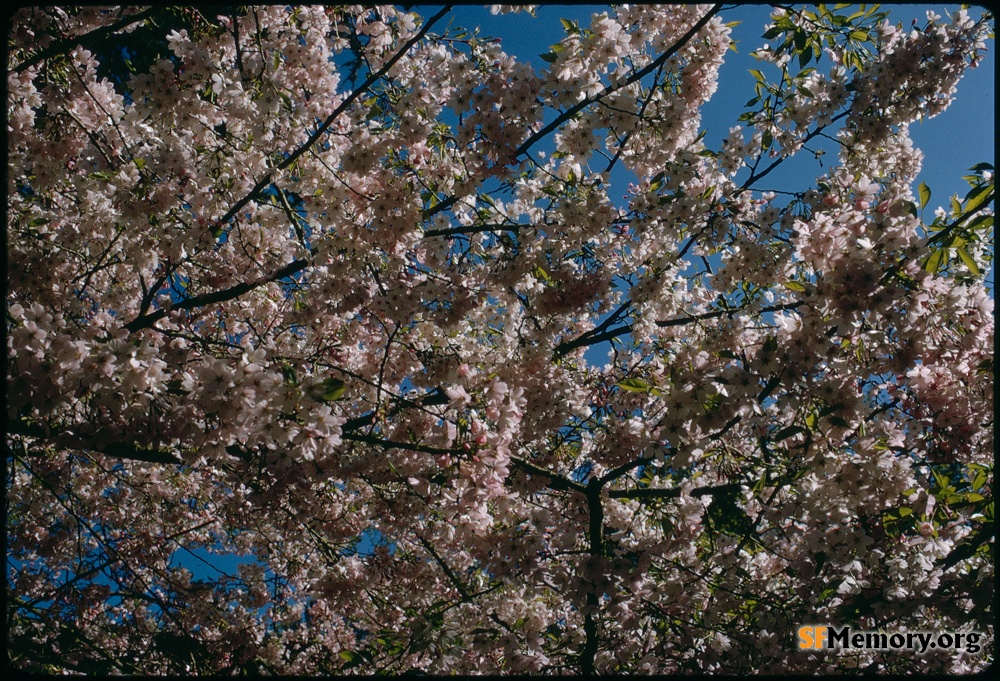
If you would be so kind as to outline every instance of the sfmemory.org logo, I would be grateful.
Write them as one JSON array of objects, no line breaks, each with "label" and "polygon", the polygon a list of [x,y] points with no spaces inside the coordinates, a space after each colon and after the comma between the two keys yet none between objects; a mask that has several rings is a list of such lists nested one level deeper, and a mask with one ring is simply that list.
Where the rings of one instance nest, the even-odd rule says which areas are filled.
[{"label": "sfmemory.org logo", "polygon": [[863,631],[853,631],[849,626],[845,626],[838,631],[836,627],[828,625],[801,626],[798,631],[798,649],[803,650],[843,649],[874,650],[905,650],[923,654],[932,649],[960,651],[976,654],[981,651],[982,634],[975,632],[918,632],[894,633]]}]

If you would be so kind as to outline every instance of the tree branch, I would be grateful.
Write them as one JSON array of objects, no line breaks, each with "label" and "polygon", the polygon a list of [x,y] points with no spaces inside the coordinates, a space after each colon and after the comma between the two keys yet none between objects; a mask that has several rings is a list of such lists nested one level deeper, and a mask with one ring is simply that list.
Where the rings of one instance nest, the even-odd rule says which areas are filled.
[{"label": "tree branch", "polygon": [[952,551],[937,561],[937,565],[947,570],[962,561],[973,557],[981,545],[988,542],[995,537],[995,524],[989,523],[989,530],[986,529],[986,525],[970,540],[957,545]]},{"label": "tree branch", "polygon": [[512,456],[510,459],[514,466],[522,471],[536,476],[548,478],[549,482],[548,487],[555,490],[574,490],[585,494],[588,488],[584,485],[535,465],[527,461],[517,457]]},{"label": "tree branch", "polygon": [[[245,206],[271,184],[274,174],[290,166],[312,147],[342,113],[374,83],[379,79],[427,33],[432,25],[452,9],[450,4],[428,20],[417,34],[386,62],[380,70],[373,74],[358,88],[352,91],[305,142],[289,154],[287,158],[268,173],[217,222],[221,225],[228,222]],[[305,269],[310,262],[306,259],[297,259],[271,275],[254,283],[241,283],[224,290],[198,296],[173,306],[174,309],[190,309],[234,299],[264,284],[279,280]],[[149,315],[140,315],[124,327],[132,333],[151,326],[167,315],[164,309]],[[309,249],[314,256],[317,249]]]},{"label": "tree branch", "polygon": [[136,14],[131,15],[113,24],[108,25],[78,36],[74,36],[58,41],[47,48],[30,57],[13,69],[14,73],[19,74],[45,60],[67,52],[79,45],[86,47],[91,46],[96,42],[101,40],[120,30],[137,23],[142,22],[151,17],[162,8],[155,6]]},{"label": "tree branch", "polygon": [[606,88],[599,94],[592,98],[586,97],[578,103],[566,110],[550,123],[532,135],[515,150],[514,157],[520,156],[538,141],[543,138],[591,104],[600,101],[613,92],[628,86],[656,70],[662,64],[675,54],[702,28],[707,24],[710,19],[722,9],[722,4],[716,4],[686,33],[666,51],[641,70],[637,71],[617,85]]},{"label": "tree branch", "polygon": [[[599,647],[599,635],[597,619],[602,594],[597,593],[595,585],[591,585],[590,590],[587,594],[587,610],[584,620],[585,642],[580,661],[581,673],[587,676],[595,674],[595,660]],[[604,552],[603,529],[604,514],[601,500],[602,482],[595,477],[590,479],[586,491],[589,522],[588,532],[589,552],[592,560],[603,556]]]},{"label": "tree branch", "polygon": [[[633,329],[632,325],[629,324],[588,337],[594,330],[583,334],[575,339],[559,344],[555,349],[553,359],[557,359],[579,347],[588,346],[612,339],[631,332]],[[749,305],[737,308],[722,310],[717,310],[700,314],[666,320],[658,320],[654,323],[661,328],[679,326],[722,316],[728,314],[737,314],[748,309]],[[803,305],[805,301],[799,301],[792,303],[788,303],[765,307],[759,310],[758,314],[795,309]]]},{"label": "tree branch", "polygon": [[617,467],[608,472],[600,478],[600,482],[603,486],[615,480],[622,475],[640,466],[651,462],[654,459],[641,457]]},{"label": "tree branch", "polygon": [[[615,498],[639,500],[652,500],[676,498],[680,496],[682,491],[680,488],[640,488],[629,490],[612,490],[607,493],[610,498]],[[729,492],[740,489],[742,485],[738,483],[729,483],[721,485],[699,487],[689,491],[692,496],[700,496],[711,495]]]},{"label": "tree branch", "polygon": [[86,444],[75,436],[64,431],[53,429],[48,429],[19,420],[8,424],[8,434],[18,435],[52,441],[55,446],[92,452],[119,459],[153,463],[160,463],[178,465],[183,463],[179,456],[171,452],[151,449],[124,442],[113,442],[101,448]]},{"label": "tree branch", "polygon": [[[272,274],[253,283],[240,283],[229,288],[208,293],[178,302],[172,305],[171,310],[186,310],[229,301],[239,297],[261,286],[293,275],[304,269],[309,265],[309,261],[300,259],[290,263]],[[158,321],[166,317],[169,311],[162,309],[147,315],[140,315],[124,326],[131,334],[142,329],[151,327]],[[316,249],[312,248],[311,253],[316,254]]]},{"label": "tree branch", "polygon": [[[753,172],[751,174],[743,184],[740,189],[741,192],[746,190],[756,182],[769,174],[778,167],[791,156],[783,156],[772,163],[759,173]],[[806,135],[802,142],[803,145],[809,141],[832,123],[841,119],[848,115],[849,109],[833,117],[827,125],[820,126]]]},{"label": "tree branch", "polygon": [[424,453],[438,455],[455,455],[465,453],[460,449],[448,449],[432,447],[411,443],[386,440],[374,436],[351,432],[342,432],[342,439],[354,441],[380,446],[389,449],[402,449]]},{"label": "tree branch", "polygon": [[511,231],[517,233],[521,227],[526,227],[530,225],[516,224],[506,225],[489,225],[467,226],[424,231],[423,238],[445,236],[449,236],[487,232],[494,232]]},{"label": "tree branch", "polygon": [[221,225],[228,223],[239,211],[271,184],[276,173],[291,166],[323,136],[339,116],[343,113],[376,82],[384,76],[415,44],[421,40],[435,23],[452,9],[449,4],[428,20],[416,35],[412,38],[377,71],[369,76],[361,86],[352,91],[305,141],[254,185],[250,192],[236,202],[218,222]]}]

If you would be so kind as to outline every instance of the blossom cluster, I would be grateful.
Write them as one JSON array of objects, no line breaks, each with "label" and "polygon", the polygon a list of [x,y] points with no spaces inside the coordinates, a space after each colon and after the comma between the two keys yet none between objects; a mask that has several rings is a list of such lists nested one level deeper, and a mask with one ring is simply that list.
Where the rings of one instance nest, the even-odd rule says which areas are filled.
[{"label": "blossom cluster", "polygon": [[[941,651],[907,659],[866,652],[826,656],[794,649],[796,626],[816,622],[992,633],[993,304],[983,274],[992,258],[992,169],[976,167],[970,194],[926,225],[910,125],[947,108],[963,73],[981,59],[990,24],[963,11],[904,29],[867,12],[848,17],[779,8],[768,31],[793,36],[756,52],[779,72],[716,150],[705,145],[700,110],[715,95],[732,34],[719,6],[639,4],[594,13],[587,27],[569,22],[541,68],[504,51],[501,43],[448,24],[448,8],[425,16],[395,7],[262,6],[227,10],[26,7],[14,17],[8,60],[7,525],[11,664],[27,671],[146,674],[328,674],[348,672],[610,673],[884,671],[969,672],[986,668],[994,650],[960,658]],[[807,161],[806,143],[822,133],[840,152],[801,192],[774,192],[762,180],[780,164]],[[813,42],[826,57],[811,70],[794,68]],[[610,177],[623,170],[635,178],[623,199]]]}]

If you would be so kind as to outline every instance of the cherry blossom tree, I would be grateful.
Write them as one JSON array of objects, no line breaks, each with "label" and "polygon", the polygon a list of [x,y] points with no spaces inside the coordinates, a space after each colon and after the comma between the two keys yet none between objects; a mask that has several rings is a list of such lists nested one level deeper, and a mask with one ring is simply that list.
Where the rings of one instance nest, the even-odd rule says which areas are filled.
[{"label": "cherry blossom tree", "polygon": [[[540,68],[505,53],[499,42],[449,21],[452,9],[273,7],[29,8],[15,14],[8,40],[8,233],[6,459],[8,647],[13,666],[26,671],[149,674],[478,672],[493,673],[976,671],[993,659],[993,302],[984,283],[993,258],[993,167],[972,168],[969,193],[935,212],[908,126],[947,109],[963,72],[982,58],[992,18],[959,10],[902,27],[877,9],[776,7],[757,53],[756,97],[735,113],[722,147],[706,146],[700,120],[732,41],[723,5],[622,5],[565,27]],[[865,629],[981,631],[987,647],[978,654],[797,651],[796,627],[817,622]],[[765,181],[779,166],[800,162],[806,188],[780,192]],[[178,556],[247,556],[235,568],[193,571]],[[835,143],[836,158],[817,165],[813,143]],[[635,177],[623,199],[610,175]]]}]

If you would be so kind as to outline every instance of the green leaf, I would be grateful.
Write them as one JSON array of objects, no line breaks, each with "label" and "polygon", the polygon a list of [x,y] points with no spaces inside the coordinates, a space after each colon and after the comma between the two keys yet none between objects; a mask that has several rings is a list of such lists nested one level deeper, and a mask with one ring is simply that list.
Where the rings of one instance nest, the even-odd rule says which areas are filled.
[{"label": "green leaf", "polygon": [[803,283],[796,281],[787,281],[783,282],[783,286],[793,291],[802,292],[806,292],[806,287]]},{"label": "green leaf", "polygon": [[544,282],[549,285],[553,285],[553,280],[546,270],[540,266],[537,266],[533,273],[536,278]]},{"label": "green leaf", "polygon": [[539,55],[541,59],[549,63],[555,62],[558,58],[556,54],[551,52]]},{"label": "green leaf", "polygon": [[946,490],[950,488],[950,481],[946,475],[935,469],[930,470],[940,490]]},{"label": "green leaf", "polygon": [[956,252],[962,261],[974,276],[980,276],[980,271],[978,266],[972,256],[963,248],[957,248]]},{"label": "green leaf", "polygon": [[560,20],[564,29],[568,33],[574,33],[578,32],[579,28],[577,22],[573,21],[564,18]]},{"label": "green leaf", "polygon": [[940,248],[934,250],[923,263],[923,269],[930,273],[936,273],[946,265],[948,261],[948,248]]},{"label": "green leaf", "polygon": [[965,229],[970,231],[980,229],[987,229],[993,226],[994,219],[992,215],[979,215],[967,225],[966,224]]},{"label": "green leaf", "polygon": [[794,42],[796,49],[800,51],[804,49],[807,43],[808,38],[808,34],[804,30],[800,29],[795,31],[794,36]]},{"label": "green leaf", "polygon": [[992,196],[994,187],[990,184],[985,184],[970,190],[966,197],[964,209],[965,213],[969,213],[973,212],[989,201]]},{"label": "green leaf", "polygon": [[345,393],[347,385],[341,380],[336,378],[328,378],[311,387],[310,392],[311,396],[317,400],[323,402],[330,402],[338,400]]},{"label": "green leaf", "polygon": [[649,392],[652,386],[647,382],[641,379],[635,378],[628,379],[624,379],[615,385],[629,392]]},{"label": "green leaf", "polygon": [[931,190],[925,182],[921,182],[918,188],[918,190],[920,201],[920,208],[926,208],[931,197]]},{"label": "green leaf", "polygon": [[956,233],[951,233],[945,240],[941,245],[948,248],[953,248],[963,246],[967,243],[967,240],[958,234]]}]

